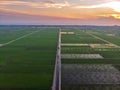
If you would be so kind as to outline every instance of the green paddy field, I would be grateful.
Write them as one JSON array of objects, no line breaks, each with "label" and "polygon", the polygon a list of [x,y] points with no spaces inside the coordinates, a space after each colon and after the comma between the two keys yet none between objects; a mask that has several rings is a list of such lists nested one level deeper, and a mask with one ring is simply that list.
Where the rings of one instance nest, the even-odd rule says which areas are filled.
[{"label": "green paddy field", "polygon": [[[0,28],[0,90],[51,90],[52,85],[53,81],[54,73],[56,58],[58,39],[60,33],[61,35],[61,89],[64,90],[120,90],[120,28],[118,27],[112,27],[111,29],[107,27],[95,27],[97,26],[91,27],[73,27],[75,28],[63,27],[38,27],[34,26],[28,27],[19,27],[13,26],[9,27],[3,26],[1,27]],[[71,34],[68,32],[72,32]]]},{"label": "green paddy field", "polygon": [[26,34],[36,31],[38,31],[39,32],[30,35],[7,45],[0,47],[0,90],[30,90],[50,90],[52,85],[54,68],[56,55],[57,42],[58,38],[58,29],[52,29],[34,28],[7,28],[3,27],[5,28],[0,28],[0,43],[2,44],[20,37]]}]

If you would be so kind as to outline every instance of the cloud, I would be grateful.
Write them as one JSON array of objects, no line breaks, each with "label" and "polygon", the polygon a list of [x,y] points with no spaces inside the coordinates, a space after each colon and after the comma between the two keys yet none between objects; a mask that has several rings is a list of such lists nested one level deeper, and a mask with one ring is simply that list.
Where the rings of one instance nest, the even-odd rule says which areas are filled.
[{"label": "cloud", "polygon": [[14,5],[12,6],[16,5],[21,6],[26,6],[34,8],[66,8],[64,7],[69,8],[101,8],[105,7],[114,9],[115,11],[120,12],[120,1],[118,0],[86,0],[88,1],[84,0],[1,0],[0,3],[1,6],[8,6],[9,8],[9,5]]},{"label": "cloud", "polygon": [[35,8],[60,8],[69,6],[69,3],[67,1],[63,2],[47,1],[39,1],[41,0],[37,1],[39,0],[33,0],[35,1],[31,0],[27,1],[28,0],[10,0],[12,1],[6,0],[2,0],[0,3],[0,5],[9,6],[10,5],[14,5],[12,6],[17,5],[29,6]]},{"label": "cloud", "polygon": [[114,1],[110,2],[99,4],[86,6],[82,5],[84,6],[80,5],[73,6],[73,8],[110,8],[116,11],[116,12],[120,12],[120,0],[119,2],[117,1]]},{"label": "cloud", "polygon": [[98,15],[100,16],[98,17],[107,18],[111,17],[115,19],[120,20],[120,14],[101,14],[103,15]]},{"label": "cloud", "polygon": [[[108,23],[113,20],[116,22],[120,21],[120,2],[119,2],[120,0],[0,0],[0,8],[3,10],[7,10],[7,12],[15,12],[14,15],[13,15],[6,13],[8,15],[3,18],[1,19],[4,21],[6,20],[5,17],[8,18],[12,17],[17,22],[21,21],[21,23],[23,19],[23,22],[25,18],[32,22],[32,21],[36,22],[34,21],[42,20],[41,24],[45,20],[47,23],[47,19],[50,21],[54,20],[57,24],[59,21],[61,22],[65,22],[63,21],[70,23],[75,22],[73,23],[77,22],[76,24],[80,22],[80,23],[84,22],[82,23],[90,24],[90,20],[92,22],[101,22],[110,21],[105,23]],[[19,13],[16,15],[17,12],[22,12],[22,14],[28,14],[26,15],[22,15]],[[60,18],[53,19],[53,17],[58,17]],[[9,22],[13,20],[11,19],[7,19],[10,20]],[[0,11],[0,14],[4,13]],[[47,18],[48,15],[49,18]],[[89,23],[86,22],[88,21]],[[3,17],[3,15],[1,16]],[[43,17],[44,15],[45,17]],[[20,21],[19,19],[20,17]],[[18,15],[19,14],[21,15]],[[39,16],[36,16],[37,15]],[[35,18],[36,17],[38,18]],[[45,19],[42,19],[43,18]],[[111,20],[108,20],[109,19]],[[58,22],[57,21],[58,19]]]},{"label": "cloud", "polygon": [[[114,1],[119,1],[117,0],[66,0],[67,2],[73,5],[81,5],[79,6],[83,5],[81,6],[88,6],[95,5],[98,4],[96,5],[106,3]],[[56,1],[57,1],[58,0],[56,0]]]}]

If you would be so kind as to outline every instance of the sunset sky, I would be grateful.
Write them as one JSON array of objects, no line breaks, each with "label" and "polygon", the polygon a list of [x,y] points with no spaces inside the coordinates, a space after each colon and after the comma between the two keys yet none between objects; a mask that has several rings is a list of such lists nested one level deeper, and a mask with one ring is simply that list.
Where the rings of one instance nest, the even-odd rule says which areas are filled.
[{"label": "sunset sky", "polygon": [[120,25],[120,0],[0,0],[0,24],[39,24],[45,25],[43,24],[52,24],[50,25],[57,24],[65,24],[72,25],[70,24],[81,25]]}]

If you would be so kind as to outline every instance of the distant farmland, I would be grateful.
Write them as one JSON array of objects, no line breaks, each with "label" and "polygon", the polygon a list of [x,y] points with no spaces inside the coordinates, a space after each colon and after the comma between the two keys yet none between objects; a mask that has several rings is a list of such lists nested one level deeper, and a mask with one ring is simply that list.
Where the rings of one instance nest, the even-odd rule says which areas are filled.
[{"label": "distant farmland", "polygon": [[120,27],[94,26],[58,26],[36,26],[1,26],[0,29],[0,90],[120,90]]}]

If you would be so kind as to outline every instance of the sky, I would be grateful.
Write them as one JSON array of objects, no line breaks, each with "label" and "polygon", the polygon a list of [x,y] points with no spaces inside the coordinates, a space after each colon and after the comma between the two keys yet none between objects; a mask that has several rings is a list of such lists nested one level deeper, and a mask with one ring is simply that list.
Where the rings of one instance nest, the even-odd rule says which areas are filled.
[{"label": "sky", "polygon": [[43,25],[47,24],[52,25],[61,25],[65,24],[70,25],[108,25],[120,25],[120,0],[0,0],[0,24],[20,24],[24,25],[28,24]]}]

